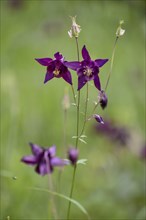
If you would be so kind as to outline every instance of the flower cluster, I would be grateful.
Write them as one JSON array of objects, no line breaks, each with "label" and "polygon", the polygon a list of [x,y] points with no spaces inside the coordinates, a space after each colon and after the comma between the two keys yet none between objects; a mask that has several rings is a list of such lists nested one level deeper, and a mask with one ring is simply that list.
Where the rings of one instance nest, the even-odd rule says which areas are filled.
[{"label": "flower cluster", "polygon": [[94,82],[95,87],[100,91],[101,91],[101,85],[99,75],[99,71],[102,66],[109,60],[107,59],[100,59],[92,60],[87,49],[86,48],[85,44],[82,49],[82,55],[83,59],[81,62],[77,61],[69,62],[64,60],[64,57],[58,51],[55,55],[54,53],[54,58],[56,59],[46,58],[40,58],[34,59],[40,64],[44,66],[47,66],[47,71],[44,82],[45,83],[54,78],[54,77],[58,78],[62,78],[61,77],[68,83],[72,85],[72,79],[70,71],[69,72],[68,68],[73,70],[77,72],[78,78],[78,90],[80,90],[88,81],[93,80]]}]

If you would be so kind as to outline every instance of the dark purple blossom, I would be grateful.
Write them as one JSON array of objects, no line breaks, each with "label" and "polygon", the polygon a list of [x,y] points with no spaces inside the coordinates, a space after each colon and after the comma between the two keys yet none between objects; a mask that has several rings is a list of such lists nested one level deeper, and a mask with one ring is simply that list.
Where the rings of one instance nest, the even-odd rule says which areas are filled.
[{"label": "dark purple blossom", "polygon": [[53,168],[56,166],[63,166],[67,164],[68,163],[64,162],[66,161],[55,156],[56,154],[56,146],[52,146],[49,148],[45,149],[35,144],[30,143],[31,151],[32,151],[32,155],[25,156],[20,160],[28,165],[29,165],[35,166],[35,171],[39,174],[43,176],[44,175],[48,173],[49,174],[53,172]]},{"label": "dark purple blossom", "polygon": [[78,90],[80,90],[88,81],[93,80],[96,88],[99,90],[101,90],[101,86],[99,76],[99,71],[100,67],[101,67],[109,60],[107,59],[101,59],[91,60],[90,56],[85,46],[83,46],[82,51],[82,53],[83,61],[79,62],[75,61],[76,62],[65,62],[65,65],[71,69],[77,71],[78,77]]},{"label": "dark purple blossom", "polygon": [[104,91],[102,90],[100,91],[98,96],[100,105],[102,108],[103,109],[107,106],[108,100],[106,95]]},{"label": "dark purple blossom", "polygon": [[96,125],[95,129],[96,129],[98,136],[99,134],[103,135],[107,138],[113,143],[120,144],[122,146],[127,146],[131,137],[130,138],[130,133],[127,128],[121,126],[116,124],[113,122],[109,120],[105,120],[107,121],[104,121],[104,125],[99,125],[101,124]]},{"label": "dark purple blossom", "polygon": [[72,164],[73,165],[75,165],[78,159],[78,150],[75,148],[70,148],[68,152],[68,157]]},{"label": "dark purple blossom", "polygon": [[96,121],[101,124],[104,124],[103,118],[99,115],[95,114],[94,113],[93,118],[95,118]]},{"label": "dark purple blossom", "polygon": [[48,58],[40,58],[35,59],[37,62],[44,66],[47,66],[47,70],[44,82],[45,83],[54,78],[54,77],[58,78],[62,78],[61,77],[68,83],[72,85],[72,79],[71,74],[67,67],[63,64],[65,63],[64,58],[59,52],[58,52],[54,54],[54,59]]}]

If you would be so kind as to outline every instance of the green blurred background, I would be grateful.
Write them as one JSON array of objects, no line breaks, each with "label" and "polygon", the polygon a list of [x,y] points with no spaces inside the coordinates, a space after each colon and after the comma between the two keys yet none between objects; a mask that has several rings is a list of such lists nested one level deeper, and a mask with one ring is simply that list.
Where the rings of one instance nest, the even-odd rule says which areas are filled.
[{"label": "green blurred background", "polygon": [[[38,192],[28,189],[31,187],[48,188],[48,178],[39,176],[31,168],[20,162],[22,156],[30,154],[29,141],[45,146],[50,146],[54,143],[57,147],[57,155],[63,156],[63,127],[64,121],[63,116],[62,101],[65,89],[68,88],[71,102],[73,101],[70,87],[61,79],[55,79],[44,85],[45,68],[35,62],[34,58],[53,57],[54,53],[59,51],[69,60],[77,60],[76,48],[74,39],[70,39],[67,33],[71,25],[70,16],[77,15],[77,21],[82,30],[79,39],[80,49],[85,44],[93,59],[102,58],[111,58],[112,49],[118,24],[122,18],[125,22],[123,26],[126,31],[124,36],[119,39],[116,51],[113,72],[107,92],[109,102],[107,110],[98,109],[97,112],[105,118],[114,121],[117,125],[128,129],[130,136],[125,147],[116,142],[111,141],[103,135],[99,135],[95,130],[95,122],[90,122],[85,130],[88,137],[87,144],[80,143],[80,158],[88,158],[87,165],[79,165],[77,173],[74,194],[74,198],[80,202],[88,211],[92,219],[107,220],[142,220],[146,219],[145,200],[145,162],[141,155],[141,150],[145,144],[144,121],[144,98],[145,84],[144,80],[145,60],[145,1],[68,1],[54,1],[36,0],[20,1],[16,0],[10,1],[2,0],[1,6],[1,132],[1,219],[6,219],[7,215],[12,219],[35,219],[47,219],[50,202],[50,195],[42,192]],[[67,140],[70,145],[74,145],[74,139],[70,138],[76,133],[76,112],[73,106],[68,110],[67,133]],[[61,193],[69,195],[73,167],[66,167],[62,175],[61,184]],[[57,199],[60,219],[65,219],[68,202]],[[89,113],[93,106],[93,101],[97,101],[97,91],[91,82],[90,86]],[[85,219],[85,217],[77,207],[72,205],[71,215],[73,219]],[[102,85],[105,85],[110,62],[102,68],[100,73]],[[53,175],[53,179],[56,186],[58,181],[58,170],[56,169]],[[72,72],[76,88],[76,73]],[[82,98],[87,90],[82,88]],[[84,109],[84,101],[82,101],[82,109]]]}]

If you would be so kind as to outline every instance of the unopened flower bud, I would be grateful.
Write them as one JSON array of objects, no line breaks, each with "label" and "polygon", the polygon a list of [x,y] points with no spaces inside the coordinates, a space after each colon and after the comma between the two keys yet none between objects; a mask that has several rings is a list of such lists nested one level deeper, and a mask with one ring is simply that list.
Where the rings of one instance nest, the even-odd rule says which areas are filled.
[{"label": "unopened flower bud", "polygon": [[118,28],[117,27],[116,36],[118,37],[123,36],[125,32],[125,30],[121,28],[121,26],[124,22],[125,21],[121,20]]},{"label": "unopened flower bud", "polygon": [[102,108],[103,109],[107,106],[108,100],[108,99],[104,91],[102,89],[99,93],[98,98],[100,105]]},{"label": "unopened flower bud", "polygon": [[93,118],[95,118],[96,121],[101,124],[104,124],[103,118],[99,115],[95,114],[94,113]]},{"label": "unopened flower bud", "polygon": [[78,150],[75,148],[70,148],[68,152],[68,157],[72,164],[73,165],[75,165],[78,159]]},{"label": "unopened flower bud", "polygon": [[62,105],[64,110],[68,110],[70,107],[70,101],[69,97],[68,90],[65,90],[65,93],[63,98]]},{"label": "unopened flower bud", "polygon": [[76,15],[75,17],[71,17],[72,21],[72,25],[70,31],[68,31],[69,37],[72,38],[73,37],[78,38],[79,34],[81,30],[80,26],[76,23]]}]

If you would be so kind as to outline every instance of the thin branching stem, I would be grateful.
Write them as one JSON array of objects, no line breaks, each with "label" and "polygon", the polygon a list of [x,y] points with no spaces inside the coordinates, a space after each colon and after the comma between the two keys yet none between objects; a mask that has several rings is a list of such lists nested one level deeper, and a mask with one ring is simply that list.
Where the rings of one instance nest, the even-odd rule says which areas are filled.
[{"label": "thin branching stem", "polygon": [[87,113],[88,101],[89,97],[87,96],[89,96],[88,92],[89,94],[88,89],[88,83],[87,81],[86,92],[86,96],[85,107],[84,120],[83,126],[79,137],[81,137],[81,136],[83,133],[84,132],[87,121]]},{"label": "thin branching stem", "polygon": [[116,37],[114,44],[112,53],[111,62],[110,68],[108,76],[105,87],[104,91],[106,91],[108,86],[111,75],[112,72],[114,59],[116,46],[118,39],[118,37]]},{"label": "thin branching stem", "polygon": [[[79,125],[80,109],[80,89],[78,92],[78,96],[77,111],[77,121],[76,136],[77,136],[76,141],[76,149],[78,148],[79,134]],[[70,200],[72,197],[74,188],[75,178],[77,166],[75,165],[74,167],[72,181],[70,193]],[[69,200],[67,215],[67,219],[69,220],[70,216],[71,203]],[[75,38],[76,42],[77,50],[77,56],[79,62],[79,49],[78,38]]]}]

